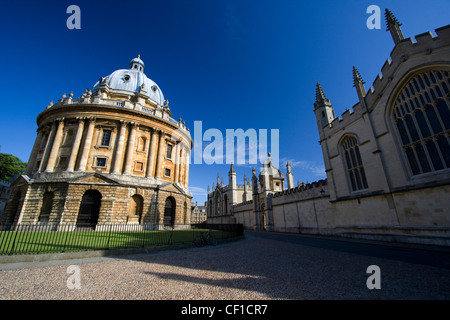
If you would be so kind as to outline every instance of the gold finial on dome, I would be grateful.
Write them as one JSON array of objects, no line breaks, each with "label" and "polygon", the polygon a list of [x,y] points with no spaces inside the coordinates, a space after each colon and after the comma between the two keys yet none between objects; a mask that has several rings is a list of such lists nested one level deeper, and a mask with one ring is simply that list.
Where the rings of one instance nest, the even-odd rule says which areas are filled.
[{"label": "gold finial on dome", "polygon": [[138,54],[138,58],[140,58],[140,54]]}]

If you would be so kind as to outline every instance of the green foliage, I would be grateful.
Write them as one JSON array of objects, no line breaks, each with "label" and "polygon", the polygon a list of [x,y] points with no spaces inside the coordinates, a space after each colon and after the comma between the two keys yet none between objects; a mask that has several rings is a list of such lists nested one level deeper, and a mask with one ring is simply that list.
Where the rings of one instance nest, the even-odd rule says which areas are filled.
[{"label": "green foliage", "polygon": [[0,180],[5,180],[7,181],[16,174],[22,174],[24,171],[26,167],[27,163],[23,162],[18,158],[12,155],[8,154],[0,153]]}]

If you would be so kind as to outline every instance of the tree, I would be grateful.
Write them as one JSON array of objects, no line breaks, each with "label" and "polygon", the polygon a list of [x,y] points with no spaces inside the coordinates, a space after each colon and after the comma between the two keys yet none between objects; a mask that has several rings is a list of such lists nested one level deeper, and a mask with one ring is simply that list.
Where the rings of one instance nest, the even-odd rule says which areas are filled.
[{"label": "tree", "polygon": [[24,171],[26,167],[27,163],[23,162],[18,158],[10,154],[8,154],[0,153],[0,180],[5,180],[7,181],[12,177],[17,174],[22,174]]}]

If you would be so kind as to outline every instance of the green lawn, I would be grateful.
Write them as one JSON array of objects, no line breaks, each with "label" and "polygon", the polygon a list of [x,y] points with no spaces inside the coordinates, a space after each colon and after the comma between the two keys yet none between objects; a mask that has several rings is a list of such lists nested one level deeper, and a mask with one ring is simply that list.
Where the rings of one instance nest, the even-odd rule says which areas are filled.
[{"label": "green lawn", "polygon": [[[0,231],[0,255],[13,254],[26,254],[47,253],[110,249],[145,247],[187,243],[191,243],[201,232],[206,233],[208,229],[191,229],[187,230],[147,231],[60,231],[44,231],[40,232],[30,231]],[[211,230],[211,234],[217,239],[221,239],[231,237],[231,233],[221,231]]]}]

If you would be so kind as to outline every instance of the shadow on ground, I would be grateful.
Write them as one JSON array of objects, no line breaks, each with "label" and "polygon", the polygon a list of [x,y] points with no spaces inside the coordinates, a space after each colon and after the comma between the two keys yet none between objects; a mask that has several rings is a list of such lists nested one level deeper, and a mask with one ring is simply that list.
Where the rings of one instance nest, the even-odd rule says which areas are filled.
[{"label": "shadow on ground", "polygon": [[[169,281],[179,281],[198,286],[212,286],[222,288],[224,293],[223,299],[227,299],[227,293],[231,290],[246,290],[267,299],[406,299],[450,299],[450,271],[448,267],[450,259],[449,252],[436,252],[397,247],[309,238],[292,235],[255,232],[246,232],[246,238],[240,241],[212,247],[187,249],[148,255],[124,256],[119,258],[132,259],[155,264],[159,267],[143,272],[145,276],[156,277]],[[381,272],[380,277],[381,289],[368,290],[367,281],[371,274],[367,273],[367,268],[372,265],[379,265]],[[173,266],[178,267],[173,271],[167,271]]]}]

